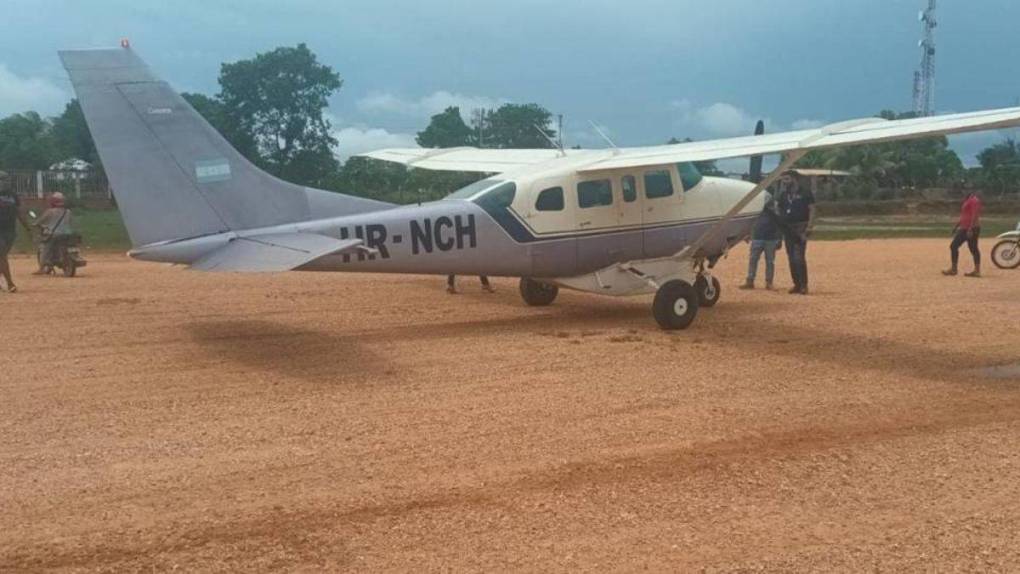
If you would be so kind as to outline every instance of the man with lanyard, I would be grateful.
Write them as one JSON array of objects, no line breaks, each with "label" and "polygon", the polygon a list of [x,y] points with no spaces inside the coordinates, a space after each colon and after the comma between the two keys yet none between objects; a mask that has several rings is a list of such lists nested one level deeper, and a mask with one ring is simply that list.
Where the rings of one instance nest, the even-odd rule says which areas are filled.
[{"label": "man with lanyard", "polygon": [[958,274],[959,249],[966,242],[974,260],[974,271],[964,274],[968,277],[980,277],[981,255],[979,247],[980,228],[980,219],[983,206],[977,192],[971,191],[965,199],[961,207],[961,213],[959,221],[954,230],[954,238],[950,245],[951,255],[951,269],[942,272],[948,276],[954,276]]},{"label": "man with lanyard", "polygon": [[784,190],[779,201],[779,214],[782,222],[791,275],[794,285],[788,293],[808,295],[808,268],[806,258],[807,243],[812,233],[816,214],[815,198],[810,190],[801,189],[793,171],[784,174],[780,183]]},{"label": "man with lanyard", "polygon": [[16,226],[19,221],[26,230],[31,234],[31,229],[20,209],[20,200],[14,192],[8,174],[0,170],[0,275],[5,280],[7,290],[12,293],[16,292],[17,288],[13,281],[8,259],[8,255],[14,244],[16,236]]}]

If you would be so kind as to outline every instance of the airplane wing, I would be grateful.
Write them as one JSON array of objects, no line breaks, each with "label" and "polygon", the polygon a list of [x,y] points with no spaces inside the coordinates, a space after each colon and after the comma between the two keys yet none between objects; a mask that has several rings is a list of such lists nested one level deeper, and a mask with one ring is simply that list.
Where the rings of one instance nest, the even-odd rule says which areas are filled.
[{"label": "airplane wing", "polygon": [[431,149],[421,148],[391,148],[360,154],[360,156],[403,164],[409,167],[443,171],[456,171],[494,173],[502,173],[520,168],[543,163],[568,155],[578,154],[577,150],[535,149],[482,149],[466,147],[462,148]]},{"label": "airplane wing", "polygon": [[614,150],[611,156],[604,150],[576,150],[530,149],[524,150],[461,148],[437,149],[385,149],[360,155],[423,169],[501,173],[566,157],[579,158],[586,154],[591,155],[592,162],[577,169],[581,174],[615,169],[664,165],[674,163],[706,161],[799,151],[804,152],[813,150],[1006,128],[1020,126],[1020,107],[969,113],[891,121],[878,118],[869,118],[837,123],[820,128],[764,135]]},{"label": "airplane wing", "polygon": [[309,263],[324,256],[355,249],[363,243],[362,239],[340,240],[318,234],[304,233],[279,233],[262,235],[238,237],[223,247],[207,255],[190,266],[192,270],[223,272],[271,272],[288,271]]},{"label": "airplane wing", "polygon": [[577,171],[584,173],[615,169],[662,165],[674,163],[705,161],[800,151],[801,152],[856,145],[1015,127],[1020,125],[1020,107],[969,113],[891,121],[878,118],[871,118],[838,123],[817,129],[744,137],[640,148],[623,149],[616,155],[585,166]]}]

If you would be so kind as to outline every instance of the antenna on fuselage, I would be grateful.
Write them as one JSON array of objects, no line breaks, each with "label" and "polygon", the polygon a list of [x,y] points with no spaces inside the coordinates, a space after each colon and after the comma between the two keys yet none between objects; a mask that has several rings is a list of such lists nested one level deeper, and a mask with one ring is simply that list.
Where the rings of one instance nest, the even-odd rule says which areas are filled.
[{"label": "antenna on fuselage", "polygon": [[591,126],[602,139],[607,142],[609,146],[613,149],[615,153],[619,153],[620,149],[616,145],[593,120],[589,120],[589,123]]},{"label": "antenna on fuselage", "polygon": [[560,142],[559,142],[553,138],[538,125],[534,123],[533,127],[551,144],[554,149],[558,149],[561,155],[565,155],[563,148]]}]

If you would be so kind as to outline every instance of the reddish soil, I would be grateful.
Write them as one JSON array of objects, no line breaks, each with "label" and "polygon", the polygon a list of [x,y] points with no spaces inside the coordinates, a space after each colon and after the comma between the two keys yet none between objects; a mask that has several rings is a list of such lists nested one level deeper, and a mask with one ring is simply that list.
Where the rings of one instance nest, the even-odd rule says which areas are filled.
[{"label": "reddish soil", "polygon": [[15,259],[21,294],[0,294],[0,571],[467,570],[951,571],[1020,571],[1020,274],[988,269],[984,279],[942,278],[947,241],[907,240],[812,244],[812,296],[737,291],[747,254],[740,248],[721,268],[723,300],[683,333],[661,333],[649,314],[650,298],[616,299],[566,292],[552,308],[525,308],[511,280],[495,280],[496,294],[483,294],[473,278],[462,279],[463,295],[448,296],[441,277],[302,274],[243,276],[205,274],[96,254],[80,278],[29,277],[29,259]]}]

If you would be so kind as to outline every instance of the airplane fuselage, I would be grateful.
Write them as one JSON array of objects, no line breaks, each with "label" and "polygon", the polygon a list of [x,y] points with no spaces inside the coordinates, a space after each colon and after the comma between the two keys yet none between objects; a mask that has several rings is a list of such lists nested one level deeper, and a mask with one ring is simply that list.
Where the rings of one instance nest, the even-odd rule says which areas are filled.
[{"label": "airplane fuselage", "polygon": [[[444,200],[350,216],[309,221],[249,231],[239,234],[228,233],[132,251],[133,257],[188,264],[239,236],[290,232],[315,233],[342,240],[362,239],[363,249],[325,256],[299,269],[311,271],[479,275],[540,278],[572,287],[571,280],[617,264],[671,256],[707,231],[737,199],[746,194],[753,184],[729,179],[700,177],[685,183],[679,167],[668,167],[646,172],[622,171],[584,178],[568,173],[516,178],[502,176],[474,184],[476,188]],[[728,223],[716,241],[703,247],[708,256],[720,255],[733,243],[747,236],[761,208],[758,201]]]}]

